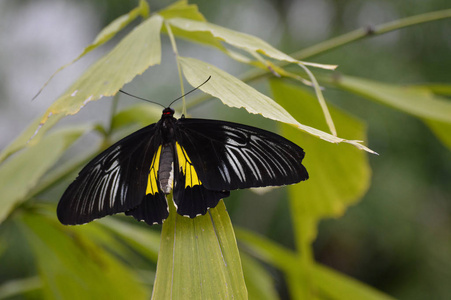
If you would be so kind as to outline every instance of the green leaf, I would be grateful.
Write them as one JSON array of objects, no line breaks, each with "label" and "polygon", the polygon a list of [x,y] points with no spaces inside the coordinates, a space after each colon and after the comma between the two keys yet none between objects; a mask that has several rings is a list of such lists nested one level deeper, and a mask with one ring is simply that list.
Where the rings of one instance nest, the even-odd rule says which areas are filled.
[{"label": "green leaf", "polygon": [[438,121],[425,119],[424,121],[436,136],[442,143],[450,149],[451,149],[451,124],[446,122],[442,122]]},{"label": "green leaf", "polygon": [[[216,48],[228,55],[232,58],[240,62],[249,64],[253,62],[251,59],[239,53],[226,48],[222,44],[219,39],[214,36],[210,31],[186,30],[176,26],[172,26],[172,33],[176,36],[183,39]],[[205,23],[206,21],[205,17],[198,11],[197,5],[188,5],[187,2],[182,0],[157,13],[167,20],[177,18],[187,19]],[[167,33],[166,28],[163,28],[162,32]]]},{"label": "green leaf", "polygon": [[71,65],[90,52],[95,49],[102,45],[108,41],[112,38],[121,30],[140,15],[146,17],[149,13],[149,8],[147,3],[145,0],[141,0],[138,7],[137,7],[128,13],[119,17],[114,20],[108,25],[100,32],[92,43],[84,49],[82,53],[76,58],[67,64],[62,66],[53,73],[34,98],[36,98],[52,79],[55,75],[67,67]]},{"label": "green leaf", "polygon": [[364,97],[387,105],[420,118],[425,119],[429,119],[442,122],[451,123],[451,102],[435,95],[427,89],[416,87],[402,87],[349,76],[340,76],[334,83],[339,87]]},{"label": "green leaf", "polygon": [[242,229],[236,229],[236,234],[240,244],[240,248],[263,261],[279,269],[284,272],[289,290],[290,290],[291,298],[296,299],[304,299],[311,298],[306,287],[306,284],[308,276],[301,276],[308,272],[306,272],[305,266],[300,259],[299,255],[290,249],[287,249],[271,240],[252,232]]},{"label": "green leaf", "polygon": [[[0,163],[2,162],[11,155],[16,152],[26,147],[31,146],[37,144],[44,135],[45,130],[38,130],[44,125],[40,123],[45,114],[43,116],[39,118],[34,120],[33,123],[28,126],[26,130],[25,130],[10,144],[0,153]],[[58,115],[50,118],[46,125],[47,129],[53,127],[64,115]]]},{"label": "green leaf", "polygon": [[39,180],[58,160],[63,155],[64,151],[84,133],[89,127],[83,126],[84,127],[72,128],[58,131],[45,136],[39,143],[24,150],[0,165],[0,193],[2,196],[0,202],[0,224],[10,214],[14,207],[23,202],[30,191],[35,187]]},{"label": "green leaf", "polygon": [[[358,201],[368,189],[370,181],[370,169],[366,153],[343,144],[333,145],[299,132],[288,126],[283,125],[283,135],[290,140],[304,148],[306,155],[303,162],[309,172],[310,178],[306,181],[289,187],[290,203],[296,243],[299,255],[298,268],[288,270],[288,279],[291,295],[295,298],[310,298],[318,288],[317,283],[308,279],[314,265],[315,265],[312,250],[312,242],[316,237],[318,224],[321,219],[328,217],[338,217],[342,215],[348,206]],[[274,97],[278,102],[287,107],[297,107],[293,113],[295,117],[317,128],[327,128],[321,109],[317,104],[316,99],[312,94],[293,85],[286,84],[280,80],[271,80],[271,87]],[[340,134],[354,139],[366,140],[365,127],[361,122],[330,106],[330,112]]]},{"label": "green leaf", "polygon": [[307,270],[297,254],[291,250],[287,249],[264,237],[243,229],[236,229],[236,234],[240,244],[247,252],[269,264],[280,269],[286,274],[289,285],[295,285],[295,288],[305,285],[306,282],[313,286],[312,293],[308,294],[310,300],[315,294],[318,299],[362,299],[381,300],[392,299],[387,295],[375,289],[347,276],[316,263],[312,263]]},{"label": "green leaf", "polygon": [[149,13],[149,6],[145,0],[140,0],[139,5],[128,13],[121,16],[117,18],[104,28],[102,30],[97,36],[92,44],[85,48],[82,54],[75,61],[77,60],[87,53],[108,41],[118,33],[122,29],[129,24],[139,16],[147,17]]},{"label": "green leaf", "polygon": [[276,49],[261,39],[251,35],[236,31],[206,22],[200,22],[192,20],[180,18],[173,18],[167,21],[172,25],[186,31],[199,31],[210,32],[215,37],[235,47],[251,52],[264,54],[269,57],[279,60],[297,63],[297,61],[286,54]]},{"label": "green leaf", "polygon": [[317,286],[322,299],[353,300],[358,300],[362,299],[369,300],[389,300],[393,298],[379,291],[356,280],[331,269],[327,267],[316,264],[311,275]]},{"label": "green leaf", "polygon": [[41,138],[43,134],[61,119],[64,115],[75,114],[90,101],[94,101],[106,96],[111,96],[117,93],[120,88],[125,84],[131,81],[136,75],[141,74],[150,66],[160,63],[161,57],[160,31],[163,19],[159,16],[155,15],[142,23],[131,32],[109,53],[94,64],[59,98],[49,107],[42,117],[29,126],[8,148],[4,150],[0,156],[0,162],[16,151],[26,146],[28,142],[33,143],[33,140]]},{"label": "green leaf", "polygon": [[[159,12],[158,14],[162,16],[166,20],[174,18],[182,18],[202,22],[206,22],[205,18],[198,10],[197,5],[188,5],[186,1],[180,1]],[[209,32],[189,31],[183,30],[177,27],[172,27],[172,33],[176,36],[185,39],[192,42],[196,42],[205,45],[214,47],[226,53],[228,53],[227,49]],[[165,26],[161,32],[168,33]]]},{"label": "green leaf", "polygon": [[[306,154],[303,162],[309,172],[310,179],[306,181],[289,187],[293,220],[300,244],[310,244],[316,236],[317,223],[320,219],[328,217],[338,217],[344,214],[346,208],[355,203],[363,196],[369,187],[371,171],[366,153],[344,144],[336,145],[329,144],[299,132],[288,126],[283,126],[283,135],[299,145],[305,150]],[[308,92],[293,85],[286,84],[279,80],[272,80],[271,87],[274,97],[278,102],[287,107],[297,107],[292,112],[295,117],[317,128],[328,128],[322,116],[322,112],[317,104],[314,96]],[[330,107],[331,114],[341,135],[360,140],[366,140],[365,125],[355,118],[335,108]]]},{"label": "green leaf", "polygon": [[[341,76],[336,80],[331,82],[336,86],[374,101],[381,103],[417,117],[424,121],[444,144],[451,148],[451,102],[441,97],[436,95],[429,89],[425,87],[414,86],[410,87],[402,87],[349,76]],[[440,90],[445,95],[449,89],[442,86]]]},{"label": "green leaf", "polygon": [[197,5],[193,4],[188,4],[188,1],[184,0],[180,0],[182,1],[178,1],[164,9],[158,12],[159,15],[166,19],[177,18],[182,18],[189,19],[202,22],[206,21],[205,17],[199,12]]},{"label": "green leaf", "polygon": [[268,300],[274,300],[279,298],[276,291],[273,279],[265,268],[256,260],[250,256],[246,254],[241,252],[240,255],[243,267],[244,276],[248,293],[249,299]]},{"label": "green leaf", "polygon": [[247,292],[242,271],[241,263],[232,226],[223,201],[218,204],[216,208],[210,210],[206,215],[197,217],[193,219],[183,217],[176,213],[174,204],[170,201],[170,214],[168,219],[164,222],[161,235],[160,253],[158,258],[157,271],[152,298],[159,299],[247,299]]},{"label": "green leaf", "polygon": [[297,64],[301,63],[305,65],[333,70],[337,66],[319,64],[317,63],[302,62],[297,60],[273,47],[258,37],[225,28],[211,23],[192,20],[181,18],[173,18],[167,21],[171,25],[185,31],[198,32],[209,32],[216,38],[221,41],[223,41],[237,48],[247,51],[253,56],[259,53],[263,54],[269,57],[280,61],[284,61]]},{"label": "green leaf", "polygon": [[27,292],[39,289],[42,287],[41,280],[36,276],[28,278],[20,279],[14,279],[4,282],[0,286],[0,299],[11,299],[11,297],[18,296],[22,295]]},{"label": "green leaf", "polygon": [[437,95],[448,96],[448,97],[451,96],[451,86],[450,84],[430,83],[428,84],[424,84],[414,85],[411,87],[415,88],[419,88],[424,90],[428,90],[433,93]]},{"label": "green leaf", "polygon": [[137,251],[151,260],[156,262],[158,255],[161,237],[159,232],[149,230],[147,227],[145,227],[129,224],[131,223],[119,221],[115,218],[105,218],[98,221],[99,224],[101,224],[113,232],[123,240],[126,241],[127,245],[134,248]]},{"label": "green leaf", "polygon": [[267,238],[247,230],[240,228],[235,228],[235,232],[240,244],[240,249],[244,249],[253,256],[278,268],[282,270],[289,270],[293,267],[293,263],[298,260],[296,253],[291,250],[285,248],[268,239]]},{"label": "green leaf", "polygon": [[208,83],[199,88],[203,91],[219,99],[226,105],[239,108],[244,107],[249,113],[260,114],[264,117],[294,125],[300,129],[310,134],[332,143],[348,143],[353,145],[360,149],[373,153],[373,151],[362,145],[358,141],[342,139],[312,127],[301,124],[294,118],[281,106],[273,100],[231,75],[219,69],[214,66],[196,59],[181,57],[179,58],[185,77],[192,86],[197,86],[210,76],[212,76]]},{"label": "green leaf", "polygon": [[154,122],[158,121],[161,117],[162,111],[160,107],[153,106],[146,103],[142,103],[144,104],[139,104],[128,107],[118,113],[113,117],[112,122],[111,130],[117,130],[130,124],[139,123],[140,126],[146,126]]},{"label": "green leaf", "polygon": [[[39,273],[43,284],[44,299],[144,299],[148,298],[150,291],[139,283],[135,274],[120,261],[85,237],[79,232],[84,231],[79,227],[64,227],[56,222],[41,215],[33,214],[23,214],[23,227],[35,256]],[[88,226],[97,226],[93,223]]]},{"label": "green leaf", "polygon": [[[138,26],[131,32],[109,53],[94,64],[59,98],[49,107],[40,123],[44,124],[50,116],[62,114],[66,115],[75,114],[90,101],[94,101],[106,96],[111,96],[117,93],[120,88],[125,84],[129,82],[137,75],[141,74],[150,66],[160,63],[161,57],[160,31],[162,23],[162,19],[158,14],[148,19]],[[49,128],[44,125],[41,130]]]}]

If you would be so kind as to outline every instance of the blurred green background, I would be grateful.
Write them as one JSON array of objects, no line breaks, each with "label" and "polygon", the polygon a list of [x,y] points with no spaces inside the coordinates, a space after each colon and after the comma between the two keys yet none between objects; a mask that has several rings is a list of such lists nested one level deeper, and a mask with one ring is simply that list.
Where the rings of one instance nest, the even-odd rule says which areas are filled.
[{"label": "blurred green background", "polygon": [[[400,112],[333,89],[324,92],[326,99],[352,113],[368,124],[368,146],[381,155],[370,157],[373,175],[370,189],[359,204],[350,208],[342,218],[322,221],[315,245],[315,258],[319,261],[400,299],[451,299],[451,152],[417,119]],[[35,101],[29,101],[56,68],[74,59],[106,24],[135,7],[138,1],[105,0],[101,1],[34,1],[2,0],[0,4],[0,145],[2,149],[51,103],[88,65],[115,43],[110,43],[59,74]],[[379,24],[405,17],[451,7],[449,0],[358,1],[338,0],[208,1],[193,1],[210,22],[260,37],[284,52],[291,53],[360,27]],[[354,43],[310,60],[321,63],[339,64],[339,72],[394,84],[451,83],[451,23],[450,19],[416,26]],[[257,231],[289,247],[294,246],[288,201],[271,201],[274,195],[262,196],[258,205],[246,196],[251,191],[233,192],[226,202],[233,224]],[[126,87],[135,94],[166,103],[180,94],[175,63],[167,38],[163,42],[163,65],[153,68]],[[21,278],[32,272],[30,253],[15,235],[10,235],[0,247],[4,252],[0,260],[0,283],[15,278]],[[236,76],[246,69],[215,52],[196,45],[180,43],[179,50],[184,56],[197,55]],[[256,116],[249,117],[243,110],[221,109],[221,114],[212,113],[217,103],[213,101],[192,111],[192,115],[235,120],[245,119],[247,123],[269,127],[274,125]],[[98,101],[77,115],[62,122],[75,123],[84,120],[107,120],[110,107],[108,101]],[[277,270],[272,270],[282,298],[287,296],[282,277]],[[168,5],[167,1],[149,1],[152,12]],[[56,201],[62,191],[62,187],[54,191]],[[120,106],[133,103],[121,101]]]}]

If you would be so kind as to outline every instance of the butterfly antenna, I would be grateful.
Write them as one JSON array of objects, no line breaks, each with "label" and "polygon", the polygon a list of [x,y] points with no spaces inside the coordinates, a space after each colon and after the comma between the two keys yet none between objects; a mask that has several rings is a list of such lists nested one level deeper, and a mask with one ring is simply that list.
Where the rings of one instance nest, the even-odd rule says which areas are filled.
[{"label": "butterfly antenna", "polygon": [[[157,102],[152,101],[145,98],[139,97],[124,91],[121,89],[118,91],[120,92],[131,97],[141,100],[151,103],[159,105],[163,107],[163,108],[167,108],[165,106]],[[182,99],[185,96],[193,92],[198,89],[210,80],[211,76],[209,76],[203,83],[181,96],[172,101],[168,106],[169,107],[175,102],[178,100]]]},{"label": "butterfly antenna", "polygon": [[134,98],[148,102],[162,106],[164,109],[165,107],[165,106],[157,102],[152,101],[144,98],[133,95],[120,89],[119,92],[120,92],[126,95],[130,96]]},{"label": "butterfly antenna", "polygon": [[172,104],[177,101],[181,99],[191,93],[195,91],[205,84],[211,79],[211,74],[203,83],[194,88],[183,95],[177,98],[171,102],[168,106],[169,107],[171,107]]}]

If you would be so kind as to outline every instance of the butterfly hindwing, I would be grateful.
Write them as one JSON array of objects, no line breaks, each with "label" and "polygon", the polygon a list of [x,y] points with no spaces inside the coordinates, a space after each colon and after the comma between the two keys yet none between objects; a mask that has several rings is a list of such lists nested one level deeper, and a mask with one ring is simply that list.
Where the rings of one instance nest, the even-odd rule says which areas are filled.
[{"label": "butterfly hindwing", "polygon": [[[145,197],[148,181],[149,167],[160,143],[161,138],[158,133],[157,124],[152,124],[126,137],[101,153],[83,168],[75,180],[64,193],[58,205],[57,214],[62,224],[82,224],[107,215],[134,210],[131,215],[144,219],[148,214],[137,210],[147,208],[162,210],[153,217],[157,218],[164,217],[166,209],[162,209],[162,201],[158,194],[146,196],[146,199],[150,197],[156,198],[156,204],[140,205]],[[162,223],[162,220],[148,220],[154,222]]]},{"label": "butterfly hindwing", "polygon": [[218,191],[267,186],[278,186],[296,183],[308,179],[308,174],[301,162],[304,156],[304,150],[290,141],[272,132],[241,124],[214,120],[181,118],[177,122],[176,139],[188,154],[200,180],[206,189]]},{"label": "butterfly hindwing", "polygon": [[162,147],[161,144],[153,154],[148,174],[145,195],[140,205],[131,210],[125,212],[126,215],[130,215],[139,221],[143,221],[150,225],[158,224],[162,224],[165,219],[169,216],[169,210],[166,197],[161,188],[159,178],[160,162]]},{"label": "butterfly hindwing", "polygon": [[175,167],[174,171],[175,175],[174,182],[173,198],[179,214],[193,218],[197,216],[206,214],[208,208],[215,208],[220,199],[228,197],[230,193],[229,191],[217,191],[207,189],[199,178],[195,167],[183,147],[177,142],[175,144]]},{"label": "butterfly hindwing", "polygon": [[155,195],[149,194],[145,195],[140,205],[131,210],[125,212],[126,215],[130,215],[139,221],[143,221],[150,225],[162,224],[165,219],[169,216],[168,204],[165,196],[161,191]]}]

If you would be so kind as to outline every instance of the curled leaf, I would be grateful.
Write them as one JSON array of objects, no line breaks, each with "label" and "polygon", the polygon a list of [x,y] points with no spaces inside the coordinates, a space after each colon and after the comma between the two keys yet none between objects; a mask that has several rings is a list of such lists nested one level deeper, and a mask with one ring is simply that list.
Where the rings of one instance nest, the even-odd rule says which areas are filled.
[{"label": "curled leaf", "polygon": [[[244,107],[248,112],[261,115],[267,118],[293,125],[310,134],[332,143],[348,143],[353,145],[360,149],[373,153],[375,152],[363,145],[358,141],[348,140],[334,136],[325,132],[309,126],[301,124],[288,113],[285,109],[272,99],[256,90],[235,77],[209,64],[193,58],[179,57],[185,77],[192,86],[197,86],[210,76],[212,77],[208,83],[199,88],[209,94],[220,99],[226,105],[239,108]],[[302,102],[302,99],[297,100]]]}]

